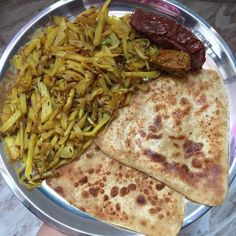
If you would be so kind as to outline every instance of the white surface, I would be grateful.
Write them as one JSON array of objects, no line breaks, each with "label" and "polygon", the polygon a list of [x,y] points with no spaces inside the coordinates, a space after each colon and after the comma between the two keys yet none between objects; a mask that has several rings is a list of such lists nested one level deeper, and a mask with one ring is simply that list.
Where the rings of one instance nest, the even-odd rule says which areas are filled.
[{"label": "white surface", "polygon": [[35,236],[38,230],[41,225],[42,224],[40,220],[35,217],[30,211],[23,206],[20,202],[13,194],[10,190],[6,183],[3,179],[1,175],[0,176],[0,231],[0,236]]}]

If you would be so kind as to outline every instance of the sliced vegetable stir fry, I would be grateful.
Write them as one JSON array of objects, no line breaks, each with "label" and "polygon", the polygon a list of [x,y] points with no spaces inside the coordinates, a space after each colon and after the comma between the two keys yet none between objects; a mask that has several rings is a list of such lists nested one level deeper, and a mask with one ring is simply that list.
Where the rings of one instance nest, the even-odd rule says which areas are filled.
[{"label": "sliced vegetable stir fry", "polygon": [[148,79],[159,77],[159,72],[152,68],[148,59],[157,52],[157,47],[148,40],[134,31],[129,24],[130,14],[120,18],[108,15],[108,6],[110,2],[109,0],[99,9],[91,8],[82,13],[72,22],[65,18],[54,15],[52,24],[36,32],[29,43],[20,49],[17,55],[13,57],[12,64],[16,71],[7,91],[9,95],[5,101],[2,109],[0,130],[4,141],[4,147],[10,161],[14,166],[19,177],[20,182],[30,189],[40,185],[43,179],[53,175],[53,170],[70,162],[81,155],[92,142],[97,133],[102,129],[118,115],[118,109],[129,104],[132,93],[138,89],[148,91]]}]

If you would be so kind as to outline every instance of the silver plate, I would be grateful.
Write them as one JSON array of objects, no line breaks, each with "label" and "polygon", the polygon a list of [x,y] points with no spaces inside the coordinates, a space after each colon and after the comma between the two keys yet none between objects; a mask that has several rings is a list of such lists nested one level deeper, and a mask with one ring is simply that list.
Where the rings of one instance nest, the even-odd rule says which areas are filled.
[{"label": "silver plate", "polygon": [[[198,37],[204,42],[207,50],[207,60],[203,68],[212,68],[217,70],[225,84],[228,93],[230,110],[229,120],[230,124],[229,137],[229,161],[230,165],[229,178],[229,183],[231,183],[236,173],[236,157],[235,159],[236,142],[236,62],[232,53],[225,42],[217,32],[204,20],[192,11],[176,1],[168,0],[149,0],[147,4],[134,3],[134,1],[129,1],[113,0],[110,9],[110,14],[120,16],[132,11],[137,7],[152,11],[157,11],[172,17],[188,28]],[[0,169],[3,176],[7,183],[18,198],[22,201],[24,205],[38,217],[52,226],[70,235],[102,235],[106,236],[111,235],[139,235],[131,231],[129,231],[103,223],[84,213],[72,206],[52,190],[44,183],[43,186],[30,192],[20,185],[13,169],[9,166],[1,145],[1,150]],[[20,46],[27,42],[29,36],[38,28],[48,23],[50,15],[59,15],[68,17],[72,19],[81,12],[92,5],[101,4],[102,0],[86,0],[82,1],[76,0],[62,0],[50,6],[38,14],[27,23],[15,36],[11,41],[4,52],[0,60],[0,78],[2,79],[9,66],[9,59],[16,53]],[[209,207],[196,204],[186,201],[186,210],[182,228],[189,225],[209,210]]]}]

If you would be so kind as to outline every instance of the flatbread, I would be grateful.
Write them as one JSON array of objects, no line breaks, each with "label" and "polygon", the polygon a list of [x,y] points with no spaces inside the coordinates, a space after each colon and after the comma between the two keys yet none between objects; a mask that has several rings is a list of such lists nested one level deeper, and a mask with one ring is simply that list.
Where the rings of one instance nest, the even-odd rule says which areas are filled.
[{"label": "flatbread", "polygon": [[227,190],[228,162],[228,105],[226,93],[222,80],[215,71],[207,70],[202,70],[184,78],[176,79],[170,76],[162,76],[150,84],[150,92],[144,93],[139,91],[132,97],[131,105],[123,109],[120,113],[119,117],[110,124],[105,132],[101,133],[95,141],[103,151],[110,157],[126,165],[137,169],[159,180],[180,193],[192,200],[199,203],[213,206],[222,203],[225,198]]},{"label": "flatbread", "polygon": [[184,213],[184,197],[158,181],[138,171],[125,166],[109,158],[94,144],[78,160],[63,167],[58,170],[59,177],[47,180],[47,184],[69,202],[80,209],[103,221],[127,228],[143,234],[157,236],[167,236],[177,235],[181,227]]}]

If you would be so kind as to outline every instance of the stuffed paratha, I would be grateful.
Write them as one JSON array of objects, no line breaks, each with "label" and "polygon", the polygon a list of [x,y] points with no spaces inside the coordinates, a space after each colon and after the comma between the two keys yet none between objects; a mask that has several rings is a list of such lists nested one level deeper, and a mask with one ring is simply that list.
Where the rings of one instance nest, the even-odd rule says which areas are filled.
[{"label": "stuffed paratha", "polygon": [[136,170],[125,166],[109,158],[93,144],[79,159],[68,165],[58,169],[59,177],[48,180],[47,183],[64,198],[72,204],[84,211],[104,221],[136,231],[146,235],[170,236],[178,233],[182,224],[184,211],[184,197],[158,181]]},{"label": "stuffed paratha", "polygon": [[96,142],[107,155],[126,165],[137,169],[159,180],[165,184],[196,202],[208,205],[216,205],[222,203],[225,198],[227,190],[228,162],[227,148],[228,118],[228,113],[227,98],[223,83],[216,72],[209,70],[200,70],[202,71],[190,74],[184,78],[178,79],[168,76],[162,76],[150,84],[150,91],[146,93],[138,92],[133,96],[130,105],[122,110],[118,118],[101,134],[96,138]]}]

